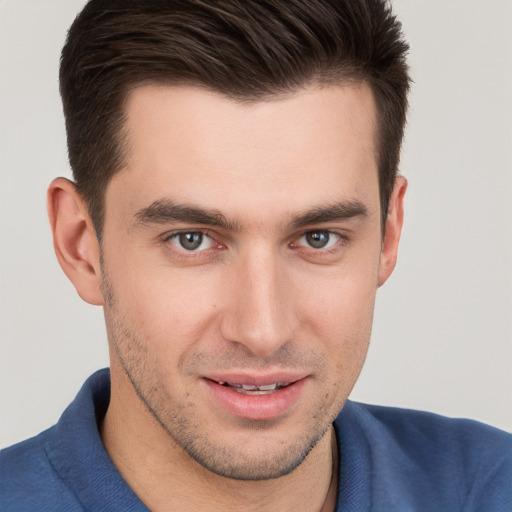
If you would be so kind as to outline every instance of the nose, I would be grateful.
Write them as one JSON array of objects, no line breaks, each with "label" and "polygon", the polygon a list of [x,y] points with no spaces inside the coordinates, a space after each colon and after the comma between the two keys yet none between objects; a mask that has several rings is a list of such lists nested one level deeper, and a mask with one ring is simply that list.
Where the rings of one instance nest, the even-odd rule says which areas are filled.
[{"label": "nose", "polygon": [[228,277],[225,291],[229,299],[222,318],[221,331],[224,338],[229,341],[243,344],[253,355],[261,357],[269,357],[291,340],[297,324],[293,292],[286,270],[285,262],[281,261],[269,251],[254,251],[249,256],[240,259],[231,271]]}]

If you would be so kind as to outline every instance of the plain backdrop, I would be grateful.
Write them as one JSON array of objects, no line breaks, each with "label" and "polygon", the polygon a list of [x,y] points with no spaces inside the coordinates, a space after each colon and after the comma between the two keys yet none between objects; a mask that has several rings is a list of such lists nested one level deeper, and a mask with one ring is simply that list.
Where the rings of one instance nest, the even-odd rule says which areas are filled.
[{"label": "plain backdrop", "polygon": [[[405,226],[398,267],[389,282],[379,291],[372,340],[367,363],[351,397],[361,401],[429,410],[451,416],[473,418],[512,431],[512,2],[508,0],[395,0],[394,5],[411,45],[410,62],[414,83],[410,99],[411,108],[400,170],[409,180]],[[0,212],[1,216],[0,307],[0,444],[4,446],[32,435],[53,424],[92,371],[108,365],[107,344],[101,309],[82,302],[60,269],[54,256],[45,208],[45,191],[51,179],[59,175],[70,177],[65,144],[64,125],[58,91],[58,59],[66,31],[84,1],[80,0],[0,0]]]}]

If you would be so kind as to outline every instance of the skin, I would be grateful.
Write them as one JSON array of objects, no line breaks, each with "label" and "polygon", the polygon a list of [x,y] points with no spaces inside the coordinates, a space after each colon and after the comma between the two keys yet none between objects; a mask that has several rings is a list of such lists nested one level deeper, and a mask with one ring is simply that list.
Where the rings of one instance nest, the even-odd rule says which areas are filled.
[{"label": "skin", "polygon": [[[391,199],[384,239],[381,234],[375,140],[375,105],[370,89],[366,85],[307,89],[266,102],[240,104],[212,92],[194,88],[147,85],[133,90],[126,104],[128,153],[127,166],[112,178],[106,192],[106,212],[101,251],[85,205],[72,184],[60,177],[49,188],[49,211],[58,261],[84,300],[104,307],[111,357],[112,400],[100,432],[107,451],[129,485],[152,510],[334,510],[337,478],[333,473],[333,423],[359,376],[369,344],[376,289],[385,282],[394,268],[403,217],[404,178],[398,178]],[[242,374],[245,379],[265,378],[282,371],[302,376],[297,398],[271,419],[241,418],[226,410],[211,394],[209,376]],[[197,249],[188,252],[182,244],[185,232],[203,239]],[[197,216],[197,210],[218,214],[214,219]],[[326,247],[310,246],[315,237],[327,242]]]}]

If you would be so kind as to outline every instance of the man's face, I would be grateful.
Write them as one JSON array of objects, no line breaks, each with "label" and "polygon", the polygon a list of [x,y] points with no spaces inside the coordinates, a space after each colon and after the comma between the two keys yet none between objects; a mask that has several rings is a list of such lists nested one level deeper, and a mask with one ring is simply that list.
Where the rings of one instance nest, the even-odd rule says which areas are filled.
[{"label": "man's face", "polygon": [[264,479],[287,473],[297,466],[327,431],[348,396],[360,372],[369,343],[375,294],[379,281],[381,239],[378,180],[375,147],[375,109],[372,94],[366,86],[334,87],[301,91],[284,98],[249,104],[236,103],[212,92],[187,87],[143,86],[130,93],[127,106],[128,165],[110,182],[106,195],[106,215],[103,240],[103,288],[105,311],[112,356],[112,385],[125,404],[145,403],[144,414],[134,419],[141,425],[156,419],[170,436],[164,435],[208,469],[231,478]]}]

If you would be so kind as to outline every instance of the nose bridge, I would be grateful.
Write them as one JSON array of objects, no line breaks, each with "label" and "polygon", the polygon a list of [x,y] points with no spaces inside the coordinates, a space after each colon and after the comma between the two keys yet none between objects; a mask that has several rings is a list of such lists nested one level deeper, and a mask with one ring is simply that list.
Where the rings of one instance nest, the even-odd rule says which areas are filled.
[{"label": "nose bridge", "polygon": [[222,332],[225,339],[243,344],[254,354],[262,357],[269,356],[290,340],[294,327],[292,298],[286,283],[287,277],[283,270],[279,256],[270,248],[261,247],[247,252],[239,261],[235,271],[230,277],[231,284],[230,289],[232,300],[224,315],[222,326]]}]

